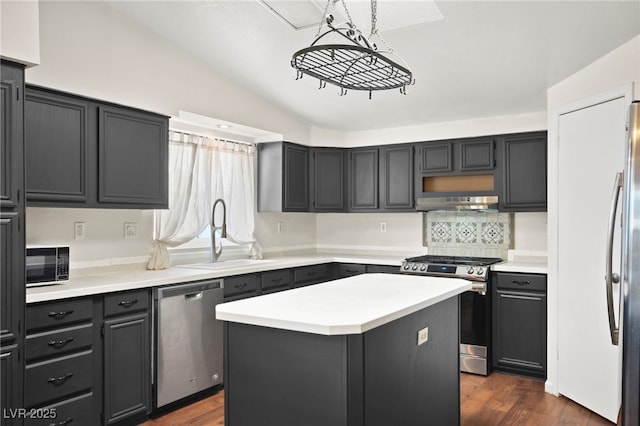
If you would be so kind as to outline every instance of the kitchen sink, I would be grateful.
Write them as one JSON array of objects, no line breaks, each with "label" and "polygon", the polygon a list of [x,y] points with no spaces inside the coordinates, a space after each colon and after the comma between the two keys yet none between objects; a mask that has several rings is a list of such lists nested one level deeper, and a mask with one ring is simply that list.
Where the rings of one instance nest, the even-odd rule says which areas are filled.
[{"label": "kitchen sink", "polygon": [[260,265],[268,263],[273,262],[273,260],[256,259],[230,259],[230,260],[202,263],[193,264],[185,265],[181,265],[181,267],[188,268],[205,269],[209,269],[213,270],[217,269],[236,268],[247,266],[256,265]]}]

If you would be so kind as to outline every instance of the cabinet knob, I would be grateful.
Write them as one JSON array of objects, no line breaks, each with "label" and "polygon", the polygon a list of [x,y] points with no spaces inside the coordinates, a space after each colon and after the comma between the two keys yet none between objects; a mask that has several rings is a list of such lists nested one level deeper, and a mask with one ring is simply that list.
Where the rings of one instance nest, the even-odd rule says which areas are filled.
[{"label": "cabinet knob", "polygon": [[62,421],[56,423],[52,423],[48,425],[50,426],[64,426],[69,424],[73,422],[74,420],[73,416],[68,418]]}]

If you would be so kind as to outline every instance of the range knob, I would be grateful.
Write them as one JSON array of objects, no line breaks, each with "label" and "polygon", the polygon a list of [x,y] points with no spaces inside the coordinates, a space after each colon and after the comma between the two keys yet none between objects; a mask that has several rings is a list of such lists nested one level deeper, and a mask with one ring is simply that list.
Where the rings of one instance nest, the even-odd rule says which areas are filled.
[{"label": "range knob", "polygon": [[481,268],[478,268],[476,272],[478,276],[479,275],[482,275],[484,273],[484,269],[480,267]]},{"label": "range knob", "polygon": [[413,271],[414,269],[414,271],[418,269],[418,264],[413,264],[411,268]]},{"label": "range knob", "polygon": [[409,270],[410,268],[410,264],[408,263],[404,263],[403,267],[405,270]]},{"label": "range knob", "polygon": [[427,265],[423,264],[421,264],[420,267],[420,271],[424,272],[425,271],[427,270]]},{"label": "range knob", "polygon": [[467,270],[468,275],[469,274],[473,274],[475,271],[473,267],[469,267]]}]

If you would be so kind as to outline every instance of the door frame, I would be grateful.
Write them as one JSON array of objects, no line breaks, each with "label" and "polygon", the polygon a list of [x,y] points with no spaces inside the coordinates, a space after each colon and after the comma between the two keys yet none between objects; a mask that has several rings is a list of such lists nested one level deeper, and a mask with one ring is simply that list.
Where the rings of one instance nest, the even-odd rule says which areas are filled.
[{"label": "door frame", "polygon": [[559,133],[560,117],[566,114],[607,102],[622,98],[630,105],[632,101],[634,85],[632,81],[612,89],[554,108],[548,115],[548,271],[548,286],[547,295],[548,311],[547,350],[547,379],[545,383],[545,391],[554,395],[559,396],[559,265],[558,261],[559,249],[559,186]]}]

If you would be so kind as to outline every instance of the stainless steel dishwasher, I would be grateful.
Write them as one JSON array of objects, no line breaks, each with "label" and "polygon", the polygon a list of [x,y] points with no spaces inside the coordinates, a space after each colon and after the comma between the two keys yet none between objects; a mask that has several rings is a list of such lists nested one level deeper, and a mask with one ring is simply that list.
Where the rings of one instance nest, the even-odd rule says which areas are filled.
[{"label": "stainless steel dishwasher", "polygon": [[215,306],[223,301],[223,279],[216,279],[154,289],[155,320],[157,325],[156,351],[157,359],[156,409],[219,384],[223,383],[223,323],[215,319]]}]

